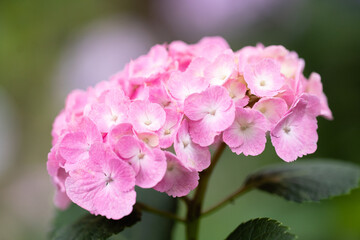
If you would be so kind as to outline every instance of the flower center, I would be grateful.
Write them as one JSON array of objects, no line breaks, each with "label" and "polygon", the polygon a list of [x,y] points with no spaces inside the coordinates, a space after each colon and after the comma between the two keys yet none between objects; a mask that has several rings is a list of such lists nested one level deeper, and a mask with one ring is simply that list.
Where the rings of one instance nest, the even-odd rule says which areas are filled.
[{"label": "flower center", "polygon": [[241,131],[244,131],[248,129],[250,127],[247,125],[242,125],[240,128]]},{"label": "flower center", "polygon": [[141,160],[145,157],[145,154],[141,152],[138,154],[138,159]]},{"label": "flower center", "polygon": [[189,142],[187,141],[182,141],[184,149],[185,148],[189,145]]},{"label": "flower center", "polygon": [[118,120],[118,116],[114,115],[113,115],[111,120],[114,122],[116,122]]},{"label": "flower center", "polygon": [[209,113],[210,115],[215,116],[216,112],[216,109],[212,110],[210,110]]},{"label": "flower center", "polygon": [[290,134],[289,133],[291,130],[291,128],[287,126],[283,128],[283,129],[286,134]]},{"label": "flower center", "polygon": [[104,173],[105,177],[105,182],[106,186],[110,183],[114,181],[114,179],[110,176],[112,175],[106,175],[108,174]]},{"label": "flower center", "polygon": [[153,123],[152,122],[152,121],[148,119],[149,120],[147,120],[143,123],[148,126]]}]

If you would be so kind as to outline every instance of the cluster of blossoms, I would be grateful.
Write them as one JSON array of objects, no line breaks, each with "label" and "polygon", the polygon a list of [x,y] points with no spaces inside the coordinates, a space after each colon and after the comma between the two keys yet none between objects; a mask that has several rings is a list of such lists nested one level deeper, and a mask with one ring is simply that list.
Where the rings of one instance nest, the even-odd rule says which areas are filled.
[{"label": "cluster of blossoms", "polygon": [[307,80],[303,74],[304,62],[295,52],[291,52],[281,46],[265,46],[246,47],[236,52],[231,50],[224,39],[217,37],[208,37],[193,45],[178,41],[167,44],[154,46],[148,54],[130,62],[122,71],[86,91],[76,90],[69,94],[65,107],[55,120],[52,133],[53,139],[53,146],[48,156],[48,171],[57,187],[55,202],[58,207],[66,208],[71,201],[93,213],[103,215],[108,218],[119,219],[131,212],[136,200],[135,186],[154,189],[174,197],[178,197],[186,195],[197,186],[200,172],[209,167],[211,154],[208,148],[224,141],[234,153],[254,156],[262,153],[265,147],[267,132],[279,157],[288,162],[315,151],[317,147],[317,116],[321,115],[331,120],[332,115],[323,92],[320,76],[313,72]]}]

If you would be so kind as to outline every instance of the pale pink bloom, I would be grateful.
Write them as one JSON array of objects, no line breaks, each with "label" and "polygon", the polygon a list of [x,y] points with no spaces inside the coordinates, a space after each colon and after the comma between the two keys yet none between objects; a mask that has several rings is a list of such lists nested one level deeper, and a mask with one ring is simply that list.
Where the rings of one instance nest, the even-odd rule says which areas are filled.
[{"label": "pale pink bloom", "polygon": [[[178,41],[167,44],[154,46],[148,53],[132,61],[120,72],[111,77],[109,81],[103,81],[86,91],[76,90],[68,96],[64,110],[57,117],[53,125],[53,146],[48,156],[47,169],[56,187],[55,204],[64,209],[71,201],[95,214],[100,214],[109,218],[118,219],[130,213],[135,202],[135,185],[144,188],[154,188],[175,197],[186,195],[198,185],[199,172],[209,167],[211,163],[210,147],[215,148],[223,140],[236,154],[257,155],[264,151],[266,140],[266,133],[270,130],[271,140],[278,155],[287,162],[316,151],[317,135],[317,127],[316,116],[323,115],[328,118],[333,118],[322,88],[320,76],[313,73],[308,80],[303,76],[304,62],[295,52],[290,52],[282,46],[273,46],[265,47],[259,43],[256,47],[246,47],[234,53],[222,37],[205,37],[196,44],[188,44]],[[177,156],[163,150],[173,147]]]},{"label": "pale pink bloom", "polygon": [[160,142],[159,137],[156,133],[152,132],[142,132],[140,133],[136,133],[137,138],[142,141],[148,146],[152,148],[158,147]]},{"label": "pale pink bloom", "polygon": [[118,124],[123,122],[127,122],[128,107],[130,100],[126,97],[121,89],[114,89],[106,92],[100,97],[100,103],[96,103],[89,105],[87,109],[85,114],[96,124],[99,130],[103,133],[109,132],[110,128]]},{"label": "pale pink bloom", "polygon": [[205,79],[203,71],[209,63],[206,59],[202,58],[197,58],[191,62],[188,68],[185,72],[176,72],[172,73],[167,84],[171,96],[181,103],[189,96],[194,93],[199,93],[205,90],[209,86],[209,82]]},{"label": "pale pink bloom", "polygon": [[313,117],[317,117],[320,115],[321,111],[321,105],[320,101],[318,97],[308,93],[302,93],[298,98],[294,105],[301,99],[305,100],[307,102],[306,109],[306,114]]},{"label": "pale pink bloom", "polygon": [[191,45],[192,51],[195,56],[199,57],[203,57],[207,59],[212,62],[213,61],[222,53],[226,50],[230,48],[227,42],[221,37],[204,37],[196,44]]},{"label": "pale pink bloom", "polygon": [[280,73],[280,65],[272,59],[265,59],[253,65],[246,65],[244,72],[244,77],[252,93],[256,95],[261,97],[270,96],[275,96],[279,91],[284,84],[284,80]]},{"label": "pale pink bloom", "polygon": [[122,123],[117,125],[112,128],[111,129],[107,135],[106,138],[107,143],[112,147],[110,148],[114,148],[118,141],[124,136],[133,136],[134,134],[133,128],[131,124],[129,123]]},{"label": "pale pink bloom", "polygon": [[88,100],[88,93],[82,90],[74,90],[67,96],[65,104],[65,111],[70,114],[70,115],[67,120],[69,121],[69,117],[71,117],[71,115],[80,116],[81,118],[85,105],[86,105]]},{"label": "pale pink bloom", "polygon": [[211,62],[205,58],[201,57],[195,57],[191,62],[187,68],[186,71],[189,75],[190,76],[198,78],[204,78],[205,76],[205,71],[211,64]]},{"label": "pale pink bloom", "polygon": [[227,50],[223,53],[218,56],[213,63],[206,67],[205,72],[205,78],[209,81],[210,85],[223,85],[230,77],[231,76],[235,69],[235,59],[234,54],[231,49]]},{"label": "pale pink bloom", "polygon": [[329,108],[327,98],[323,91],[323,88],[320,75],[316,73],[312,73],[309,78],[306,85],[306,92],[316,96],[319,98],[321,106],[321,110],[320,114],[326,118],[332,121],[333,117],[331,110]]},{"label": "pale pink bloom", "polygon": [[158,86],[151,86],[149,89],[149,96],[148,100],[153,103],[156,103],[163,107],[164,109],[168,109],[176,107],[173,105],[175,105],[174,101],[170,96],[163,85],[162,84]]},{"label": "pale pink bloom", "polygon": [[59,160],[56,156],[57,148],[58,150],[58,145],[54,145],[56,146],[53,146],[48,154],[47,169],[48,172],[51,177],[55,178],[57,176],[57,172],[59,168],[60,165]]},{"label": "pale pink bloom", "polygon": [[134,189],[135,183],[135,173],[129,164],[119,159],[105,153],[101,146],[95,145],[91,148],[91,153],[88,160],[83,165],[79,165],[76,169],[70,171],[69,177],[65,180],[66,191],[69,197],[74,203],[96,215],[102,215],[112,219],[119,219],[131,213],[134,204],[136,200],[136,194]]},{"label": "pale pink bloom", "polygon": [[282,98],[274,97],[264,97],[254,104],[253,109],[255,109],[259,111],[266,117],[269,122],[269,126],[270,128],[269,130],[278,122],[287,111],[288,107],[286,103]]},{"label": "pale pink bloom", "polygon": [[54,205],[61,209],[66,209],[69,205],[71,202],[66,193],[65,185],[65,181],[69,174],[65,172],[64,168],[60,167],[63,165],[63,161],[65,161],[59,156],[57,156],[57,145],[53,147],[48,155],[47,168],[49,174],[52,178],[52,179],[54,186],[55,184],[56,190],[54,198]]},{"label": "pale pink bloom", "polygon": [[89,87],[87,91],[88,95],[88,98],[87,105],[94,103],[104,102],[104,93],[114,89],[118,89],[118,90],[122,91],[121,96],[124,96],[124,91],[119,84],[115,81],[101,81],[94,86],[96,87]]},{"label": "pale pink bloom", "polygon": [[167,163],[167,169],[165,174],[163,178],[154,188],[156,190],[162,192],[166,192],[170,196],[176,197],[180,197],[188,195],[190,191],[196,188],[198,184],[199,175],[197,171],[190,171],[188,168],[184,167],[180,160],[173,154],[169,152],[165,152]]},{"label": "pale pink bloom", "polygon": [[57,187],[56,190],[54,198],[54,202],[55,206],[62,210],[64,210],[68,208],[71,203],[71,201],[67,195],[66,192],[62,191],[60,191]]},{"label": "pale pink bloom", "polygon": [[128,76],[128,69],[126,66],[123,70],[116,73],[109,78],[109,82],[114,82],[118,84],[120,88],[124,91],[125,95],[129,97],[129,99],[134,90],[133,88],[133,84],[129,81]]},{"label": "pale pink bloom", "polygon": [[282,98],[287,103],[288,107],[290,107],[292,106],[294,102],[297,97],[296,91],[295,93],[287,84],[284,84],[280,91],[275,97]]},{"label": "pale pink bloom", "polygon": [[65,209],[70,205],[71,201],[68,196],[66,192],[65,183],[66,180],[69,175],[65,170],[64,168],[59,168],[57,172],[57,177],[55,178],[53,178],[54,183],[56,186],[56,190],[54,198],[55,207],[56,206],[60,209]]},{"label": "pale pink bloom", "polygon": [[245,84],[245,82],[243,82],[239,79],[237,78],[233,78],[235,79],[231,79],[224,84],[224,86],[228,91],[230,96],[234,102],[236,107],[243,107],[247,105],[249,101],[249,97],[247,96],[246,95],[247,88]]},{"label": "pale pink bloom", "polygon": [[271,46],[263,47],[263,51],[261,51],[261,56],[265,58],[272,58],[277,60],[280,61],[284,60],[284,59],[289,53],[289,51],[284,47],[280,45],[269,45]]},{"label": "pale pink bloom", "polygon": [[239,66],[239,73],[242,74],[243,74],[246,66],[254,64],[260,62],[263,57],[261,54],[264,47],[262,44],[257,44],[257,46],[247,46],[239,50],[235,53],[238,58]]},{"label": "pale pink bloom", "polygon": [[150,188],[155,186],[163,177],[165,173],[166,169],[166,159],[163,151],[155,148],[151,149],[141,142],[134,137],[130,136],[123,136],[118,142],[115,148],[115,152],[119,155],[118,156],[128,162],[133,168],[135,172],[136,176],[136,185],[137,185],[143,188]]},{"label": "pale pink bloom", "polygon": [[299,74],[303,71],[305,64],[304,60],[299,58],[296,52],[290,52],[282,59],[281,64],[281,73],[287,78],[289,78],[296,79]]},{"label": "pale pink bloom", "polygon": [[65,166],[66,172],[74,168],[83,161],[89,158],[89,151],[92,145],[96,143],[101,143],[103,140],[102,136],[97,127],[89,118],[83,117],[82,121],[75,127],[73,131],[65,135],[62,139],[59,144],[59,152],[60,156],[66,160]]},{"label": "pale pink bloom", "polygon": [[178,70],[183,71],[185,71],[188,66],[192,60],[193,56],[193,54],[189,45],[182,41],[173,41],[168,45],[168,49],[169,55],[178,65]]},{"label": "pale pink bloom", "polygon": [[313,116],[307,111],[308,103],[304,98],[300,98],[295,104],[283,117],[273,129],[271,132],[271,141],[275,148],[276,152],[280,158],[287,162],[291,162],[304,155],[314,153],[317,147],[317,143],[318,137],[316,130],[317,130],[317,122],[315,116]]},{"label": "pale pink bloom", "polygon": [[132,85],[133,90],[130,96],[130,99],[133,100],[148,100],[149,96],[149,87],[146,86],[148,85]]},{"label": "pale pink bloom", "polygon": [[53,139],[52,140],[52,144],[53,146],[57,143],[60,136],[64,134],[67,130],[68,124],[66,120],[66,113],[63,109],[55,119],[53,123],[52,128],[51,134]]},{"label": "pale pink bloom", "polygon": [[156,131],[160,129],[164,125],[166,118],[166,114],[162,107],[158,104],[149,102],[149,101],[136,100],[132,102],[129,108],[129,118],[130,122],[133,126],[136,132],[143,132]]},{"label": "pale pink bloom", "polygon": [[[295,72],[292,74],[291,78],[285,77],[285,85],[287,85],[295,95],[298,95],[304,92],[304,80],[303,71],[305,64],[304,60],[302,59],[298,59],[296,63],[296,66],[294,70]],[[280,64],[284,65],[285,61]]]},{"label": "pale pink bloom", "polygon": [[210,128],[206,121],[189,121],[188,126],[189,124],[189,129],[190,135],[193,141],[203,147],[206,147],[211,145],[215,143],[215,139],[221,134],[221,131],[214,131]]},{"label": "pale pink bloom", "polygon": [[128,71],[127,70],[129,81],[136,84],[141,84],[147,81],[151,81],[159,77],[158,73],[159,74],[163,73],[166,69],[169,63],[168,59],[168,55],[167,51],[165,47],[161,45],[156,45],[151,48],[148,54],[141,56],[135,60],[130,62],[126,67]]},{"label": "pale pink bloom", "polygon": [[181,123],[182,117],[183,119],[183,114],[178,112],[171,109],[167,109],[165,110],[166,114],[166,119],[165,123],[161,129],[157,131],[158,136],[159,134],[160,142],[160,147],[163,148],[169,148],[173,143],[175,139],[176,135]]},{"label": "pale pink bloom", "polygon": [[266,118],[258,111],[253,109],[247,108],[243,108],[237,107],[236,112],[235,119],[233,123],[229,128],[224,131],[223,135],[223,139],[225,143],[229,146],[231,150],[237,154],[243,153],[245,156],[250,155],[254,156],[258,155],[263,152],[265,148],[266,138],[266,132],[268,129],[268,124]]},{"label": "pale pink bloom", "polygon": [[209,167],[211,158],[210,153],[208,147],[203,147],[193,142],[190,136],[188,126],[188,120],[184,119],[179,129],[176,137],[174,143],[174,147],[176,154],[184,166],[189,169],[195,171],[201,171]]},{"label": "pale pink bloom", "polygon": [[191,120],[190,125],[190,132],[192,140],[202,146],[208,146],[212,144],[216,135],[230,126],[233,122],[235,114],[235,106],[226,89],[220,86],[213,86],[200,93],[191,95],[185,100],[184,107],[184,114]]}]

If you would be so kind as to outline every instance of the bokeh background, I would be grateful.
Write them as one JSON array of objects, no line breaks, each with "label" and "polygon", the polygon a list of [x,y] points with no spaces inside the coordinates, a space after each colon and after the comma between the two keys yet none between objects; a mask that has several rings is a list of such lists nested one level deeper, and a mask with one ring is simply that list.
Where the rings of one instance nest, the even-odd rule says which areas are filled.
[{"label": "bokeh background", "polygon": [[[325,92],[334,115],[334,121],[319,120],[319,139],[317,152],[309,158],[320,157],[360,163],[359,157],[360,117],[360,0],[197,0],[124,0],[120,1],[80,0],[0,0],[0,240],[41,240],[46,238],[56,211],[52,203],[53,188],[46,171],[47,154],[51,146],[50,132],[53,120],[63,106],[66,95],[74,88],[86,88],[120,70],[129,60],[147,52],[152,45],[179,39],[192,43],[207,35],[220,35],[227,39],[234,50],[261,42],[266,45],[281,44],[297,52],[306,62],[306,77],[314,70],[321,74]],[[224,239],[240,222],[257,217],[272,217],[291,227],[293,233],[306,240],[360,240],[360,190],[355,190],[351,194],[325,201],[319,204],[296,204],[256,191],[252,192],[216,213],[203,219],[201,227],[201,239]],[[248,173],[264,165],[281,161],[270,145],[261,157],[249,157],[237,156],[228,151],[221,160],[211,181],[205,205],[212,205],[237,188]],[[144,227],[139,227],[125,234],[130,239],[160,239],[161,232],[171,226],[163,219],[156,218]],[[166,197],[157,195],[148,190],[141,194],[153,205],[161,205]],[[175,225],[172,237],[177,240],[184,239],[183,225]],[[179,205],[179,211],[184,212],[184,206]],[[72,221],[70,216],[65,221]]]}]

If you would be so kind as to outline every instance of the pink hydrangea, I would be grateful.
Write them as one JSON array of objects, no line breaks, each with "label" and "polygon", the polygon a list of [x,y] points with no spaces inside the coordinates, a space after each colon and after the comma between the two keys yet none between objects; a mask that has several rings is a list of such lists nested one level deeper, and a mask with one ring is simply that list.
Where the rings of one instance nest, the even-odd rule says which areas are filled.
[{"label": "pink hydrangea", "polygon": [[206,37],[197,43],[189,44],[179,41],[155,46],[146,54],[132,61],[121,71],[87,90],[76,90],[69,94],[64,108],[54,121],[52,133],[53,138],[51,151],[48,156],[47,169],[56,188],[54,203],[64,210],[72,201],[94,214],[98,214],[114,219],[120,219],[131,212],[136,201],[135,186],[154,189],[174,197],[184,196],[197,187],[200,172],[209,167],[211,163],[210,147],[215,147],[223,141],[235,154],[258,155],[265,149],[266,137],[268,133],[279,157],[288,162],[314,152],[317,147],[317,117],[321,115],[329,119],[333,117],[323,90],[320,75],[313,73],[308,79],[303,75],[304,61],[294,52],[289,51],[282,46],[248,46],[234,52],[225,40],[220,37]]}]

